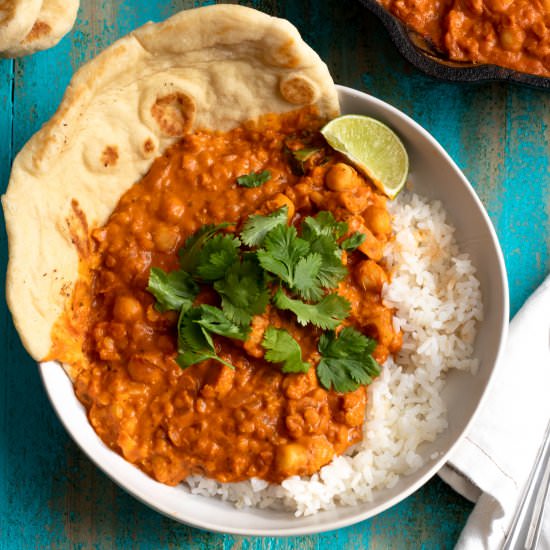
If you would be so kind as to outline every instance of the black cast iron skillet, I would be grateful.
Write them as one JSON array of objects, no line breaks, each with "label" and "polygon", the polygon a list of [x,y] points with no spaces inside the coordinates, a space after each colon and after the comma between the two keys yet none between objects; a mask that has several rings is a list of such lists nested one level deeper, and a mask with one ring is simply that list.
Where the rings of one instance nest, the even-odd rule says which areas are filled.
[{"label": "black cast iron skillet", "polygon": [[446,59],[422,36],[408,28],[375,0],[358,0],[362,4],[378,17],[388,30],[393,41],[402,55],[411,63],[424,72],[431,76],[444,80],[470,82],[509,81],[541,89],[550,90],[550,78],[543,77],[520,72],[494,65],[484,64],[473,64],[451,61]]}]

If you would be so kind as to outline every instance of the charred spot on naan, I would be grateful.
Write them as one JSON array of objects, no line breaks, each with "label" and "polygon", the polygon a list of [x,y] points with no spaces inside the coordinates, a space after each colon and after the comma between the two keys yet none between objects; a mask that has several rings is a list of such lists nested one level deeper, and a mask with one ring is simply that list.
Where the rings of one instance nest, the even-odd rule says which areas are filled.
[{"label": "charred spot on naan", "polygon": [[30,32],[25,38],[23,42],[27,44],[44,37],[51,33],[51,26],[47,23],[38,19],[34,24]]},{"label": "charred spot on naan", "polygon": [[181,92],[174,92],[167,95],[157,98],[151,108],[151,115],[157,123],[160,130],[165,136],[174,137],[180,137],[188,133],[192,126],[195,118],[196,108],[194,100],[187,95]]},{"label": "charred spot on naan", "polygon": [[103,151],[101,158],[101,163],[106,167],[115,165],[119,157],[118,149],[117,146],[107,145]]},{"label": "charred spot on naan", "polygon": [[314,103],[318,100],[320,93],[318,86],[310,79],[304,75],[292,74],[285,77],[281,78],[279,85],[281,94],[285,100],[294,105],[309,105]]},{"label": "charred spot on naan", "polygon": [[79,258],[83,259],[88,257],[90,252],[90,245],[89,228],[85,213],[84,213],[76,199],[71,199],[71,209],[66,219],[66,223],[68,228],[71,241],[78,251]]},{"label": "charred spot on naan", "polygon": [[155,152],[156,148],[155,144],[151,138],[150,137],[145,140],[145,141],[143,145],[143,152],[145,157],[147,157],[151,155],[151,154]]}]

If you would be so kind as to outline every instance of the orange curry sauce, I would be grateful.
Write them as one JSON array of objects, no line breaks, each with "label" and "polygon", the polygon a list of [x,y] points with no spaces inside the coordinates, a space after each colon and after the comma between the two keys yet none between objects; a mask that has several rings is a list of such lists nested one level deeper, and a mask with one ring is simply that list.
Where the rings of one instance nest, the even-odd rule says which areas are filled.
[{"label": "orange curry sauce", "polygon": [[[257,477],[278,483],[290,475],[310,475],[362,438],[366,401],[365,387],[343,395],[320,387],[313,365],[307,374],[282,374],[279,365],[264,361],[261,341],[267,325],[287,328],[301,345],[303,360],[315,365],[319,361],[317,329],[299,327],[291,316],[269,307],[265,314],[253,318],[251,334],[245,343],[217,336],[215,340],[218,355],[235,366],[235,370],[211,360],[182,370],[176,362],[176,312],[159,313],[147,288],[150,267],[155,266],[168,271],[178,268],[178,252],[186,238],[205,224],[232,221],[237,231],[251,213],[267,213],[287,203],[294,223],[321,210],[331,210],[337,219],[347,221],[351,231],[362,231],[368,236],[360,249],[343,257],[350,274],[337,290],[351,302],[352,312],[346,323],[379,340],[373,356],[381,363],[401,346],[401,335],[392,328],[392,312],[381,304],[380,290],[388,275],[379,264],[384,246],[392,234],[384,199],[357,173],[352,186],[343,190],[326,176],[340,159],[325,146],[318,132],[320,121],[310,111],[304,110],[281,116],[270,115],[226,133],[199,131],[182,139],[154,162],[147,176],[125,193],[106,225],[92,232],[92,257],[85,260],[92,268],[92,293],[90,310],[76,318],[84,335],[86,363],[75,378],[76,394],[88,411],[89,420],[104,443],[160,482],[175,485],[193,473],[228,482]],[[320,145],[321,150],[304,164],[302,176],[292,172],[289,150]],[[265,170],[271,172],[271,179],[257,189],[237,186],[237,176]],[[53,357],[71,357],[71,350],[54,333]],[[198,299],[219,305],[214,292],[202,292]]]},{"label": "orange curry sauce", "polygon": [[494,64],[523,72],[550,77],[550,0],[378,0],[383,5],[415,31],[431,40],[435,46],[452,60],[456,61]]}]

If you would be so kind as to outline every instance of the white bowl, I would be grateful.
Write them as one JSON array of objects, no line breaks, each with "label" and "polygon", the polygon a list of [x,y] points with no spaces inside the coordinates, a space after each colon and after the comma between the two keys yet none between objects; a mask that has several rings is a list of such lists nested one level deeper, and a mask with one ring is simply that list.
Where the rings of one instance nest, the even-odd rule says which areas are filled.
[{"label": "white bowl", "polygon": [[76,398],[70,381],[59,364],[52,362],[40,364],[42,379],[52,404],[64,426],[88,457],[114,481],[142,502],[177,521],[208,530],[245,535],[302,535],[331,530],[355,523],[380,513],[408,496],[429,480],[445,462],[449,454],[465,433],[484,397],[502,351],[507,330],[509,310],[507,281],[503,257],[494,229],[486,212],[471,186],[450,157],[428,133],[410,118],[387,104],[362,92],[338,86],[342,112],[369,115],[386,123],[398,133],[406,146],[410,159],[410,175],[415,191],[431,199],[441,199],[456,229],[456,236],[462,250],[469,253],[476,268],[483,296],[485,318],[478,331],[475,354],[480,360],[479,372],[475,376],[457,371],[450,372],[443,397],[448,407],[448,429],[433,442],[422,446],[420,452],[426,463],[414,474],[402,477],[394,487],[378,492],[372,502],[352,507],[342,507],[307,517],[295,518],[293,514],[255,509],[237,509],[231,504],[216,499],[192,495],[182,486],[170,487],[154,481],[104,445],[88,423],[84,409]]}]

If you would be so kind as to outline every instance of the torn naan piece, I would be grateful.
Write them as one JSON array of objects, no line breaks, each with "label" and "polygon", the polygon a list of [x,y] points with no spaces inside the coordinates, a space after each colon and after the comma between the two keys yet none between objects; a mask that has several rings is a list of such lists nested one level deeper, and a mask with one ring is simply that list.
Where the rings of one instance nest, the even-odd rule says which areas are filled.
[{"label": "torn naan piece", "polygon": [[26,37],[31,30],[39,15],[44,0],[0,0],[0,54],[17,44]]},{"label": "torn naan piece", "polygon": [[235,5],[216,5],[182,12],[161,23],[149,23],[116,42],[75,74],[56,114],[27,144],[15,159],[8,189],[2,200],[9,239],[9,261],[7,277],[7,301],[23,343],[35,360],[52,359],[52,328],[74,300],[80,258],[88,252],[90,230],[104,224],[123,193],[148,171],[154,159],[177,140],[198,129],[227,131],[267,113],[283,113],[310,106],[323,118],[332,118],[339,113],[337,92],[327,67],[288,21],[272,17],[252,9]]},{"label": "torn naan piece", "polygon": [[42,6],[29,32],[23,35],[22,39],[7,47],[2,50],[2,56],[7,57],[18,57],[30,54],[53,47],[71,30],[75,22],[79,6],[79,0],[43,0]]}]

